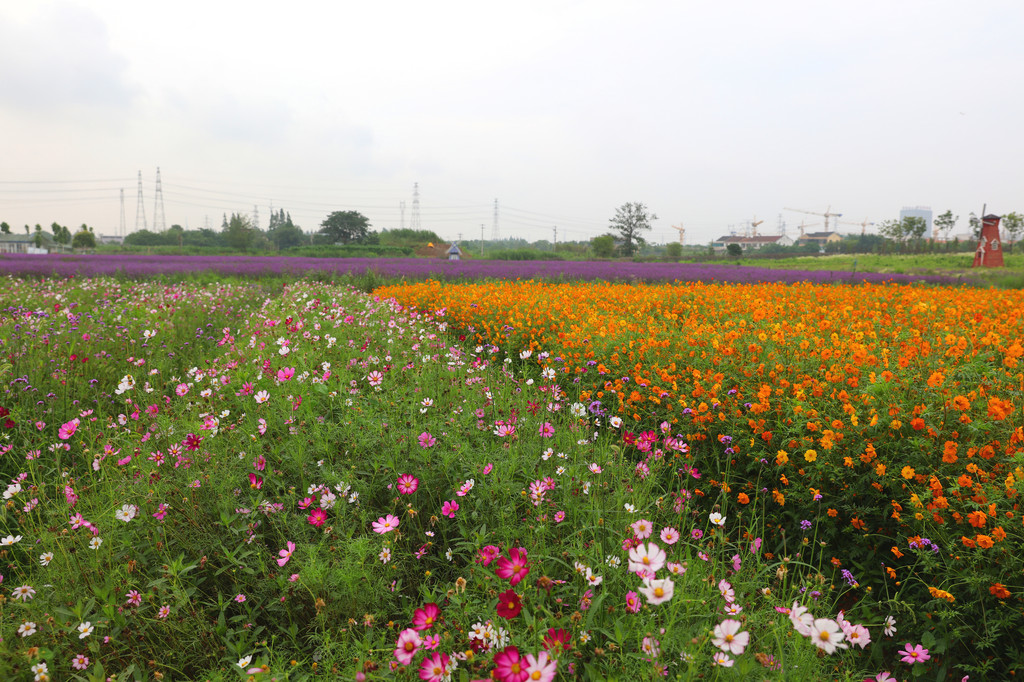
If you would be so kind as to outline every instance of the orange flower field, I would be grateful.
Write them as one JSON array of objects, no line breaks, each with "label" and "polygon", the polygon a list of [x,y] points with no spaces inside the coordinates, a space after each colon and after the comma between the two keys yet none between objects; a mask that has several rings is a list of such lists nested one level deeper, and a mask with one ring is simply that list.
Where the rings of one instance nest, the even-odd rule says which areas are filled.
[{"label": "orange flower field", "polygon": [[[374,292],[419,310],[443,310],[452,327],[513,357],[537,362],[578,384],[584,400],[596,400],[640,431],[666,420],[692,444],[689,456],[708,474],[701,491],[709,503],[737,510],[761,507],[769,527],[786,519],[828,516],[831,529],[816,539],[832,544],[836,562],[858,568],[869,586],[930,603],[930,608],[964,608],[976,599],[999,597],[1021,583],[1024,520],[1018,494],[1024,474],[1021,406],[1024,401],[1024,297],[1020,291],[887,285],[840,286],[767,284],[747,285],[684,283],[660,285],[560,284],[522,281],[456,285],[433,282],[385,287]],[[999,604],[1020,612],[1016,600]]]}]

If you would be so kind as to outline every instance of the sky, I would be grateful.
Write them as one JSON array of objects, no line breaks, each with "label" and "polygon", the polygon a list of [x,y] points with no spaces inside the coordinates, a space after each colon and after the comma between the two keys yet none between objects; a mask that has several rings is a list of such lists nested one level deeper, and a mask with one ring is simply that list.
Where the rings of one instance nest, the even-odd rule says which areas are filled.
[{"label": "sky", "polygon": [[864,223],[894,219],[905,206],[926,206],[961,217],[955,232],[967,232],[968,213],[1024,211],[1024,136],[1021,123],[1024,106],[1024,2],[947,0],[843,3],[787,0],[747,2],[520,0],[514,3],[212,0],[154,3],[135,0],[0,1],[0,219],[20,231],[25,224],[91,225],[98,235],[121,233],[123,189],[125,232],[155,225],[157,168],[160,172],[164,225],[219,228],[224,213],[246,213],[266,229],[270,211],[284,208],[304,231],[315,231],[331,211],[356,210],[367,216],[374,230],[413,226],[414,185],[419,191],[419,226],[448,239],[504,238],[586,240],[606,233],[618,206],[640,201],[657,217],[647,238],[654,243],[677,241],[682,224],[686,244],[705,244],[756,219],[762,234],[824,229],[822,212],[842,213],[840,231],[860,234]]}]

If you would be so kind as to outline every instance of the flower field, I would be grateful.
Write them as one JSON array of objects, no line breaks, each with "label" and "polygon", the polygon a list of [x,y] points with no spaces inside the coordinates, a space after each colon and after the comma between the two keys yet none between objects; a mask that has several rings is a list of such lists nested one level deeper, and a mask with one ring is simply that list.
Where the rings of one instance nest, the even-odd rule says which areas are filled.
[{"label": "flower field", "polygon": [[382,288],[372,297],[345,287],[299,280],[279,288],[236,279],[204,285],[98,278],[6,280],[0,307],[0,465],[5,487],[0,523],[0,678],[15,680],[307,680],[828,679],[1003,679],[1021,660],[1022,524],[1016,496],[1021,478],[1024,307],[1019,292],[861,284],[545,284],[527,281],[472,285],[430,282]]},{"label": "flower field", "polygon": [[144,278],[188,276],[202,271],[232,277],[302,276],[311,274],[326,278],[342,276],[358,277],[368,275],[384,278],[404,278],[415,280],[541,279],[559,281],[598,280],[632,282],[670,282],[674,281],[755,283],[760,282],[809,282],[820,283],[899,282],[957,283],[956,278],[942,275],[913,276],[904,274],[819,270],[815,271],[776,269],[720,264],[559,261],[508,261],[471,259],[456,261],[422,258],[322,258],[300,257],[133,255],[33,255],[5,254],[0,257],[0,275],[72,277],[120,276],[130,278]]}]

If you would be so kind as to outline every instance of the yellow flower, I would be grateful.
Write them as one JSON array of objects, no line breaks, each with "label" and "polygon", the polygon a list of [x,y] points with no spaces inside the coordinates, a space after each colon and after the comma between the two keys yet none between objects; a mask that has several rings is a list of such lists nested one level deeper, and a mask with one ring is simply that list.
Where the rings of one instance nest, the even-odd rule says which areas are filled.
[{"label": "yellow flower", "polygon": [[804,457],[807,462],[814,462],[817,457],[817,453],[814,449],[809,449],[804,453]]}]

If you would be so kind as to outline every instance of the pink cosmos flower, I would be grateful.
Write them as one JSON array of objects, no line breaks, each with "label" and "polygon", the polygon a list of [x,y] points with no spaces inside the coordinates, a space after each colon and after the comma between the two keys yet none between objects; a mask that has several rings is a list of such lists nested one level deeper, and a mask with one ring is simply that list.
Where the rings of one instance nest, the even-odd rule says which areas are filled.
[{"label": "pink cosmos flower", "polygon": [[238,603],[244,603],[247,599],[245,595],[241,593],[239,593],[234,597],[234,601]]},{"label": "pink cosmos flower", "polygon": [[667,527],[661,530],[660,536],[663,542],[669,545],[675,544],[680,538],[679,532],[674,527]]},{"label": "pink cosmos flower", "polygon": [[263,484],[263,479],[255,474],[251,473],[247,475],[250,483],[250,488],[255,489],[261,489]]},{"label": "pink cosmos flower", "polygon": [[434,634],[423,638],[423,647],[428,650],[435,650],[439,647],[440,643],[440,634]]},{"label": "pink cosmos flower", "polygon": [[665,602],[671,600],[674,592],[674,582],[670,579],[657,580],[649,579],[644,579],[644,585],[639,591],[644,595],[647,600],[648,604],[657,605]]},{"label": "pink cosmos flower", "polygon": [[732,619],[727,619],[715,626],[713,644],[724,652],[736,655],[742,655],[749,643],[749,633],[739,631],[742,626],[740,621]]},{"label": "pink cosmos flower", "polygon": [[419,677],[426,682],[439,682],[452,671],[449,666],[451,660],[447,654],[439,653],[434,653],[423,660],[419,672]]},{"label": "pink cosmos flower", "polygon": [[901,661],[908,664],[913,664],[930,660],[929,651],[919,644],[912,647],[910,643],[906,643],[904,650],[896,652],[902,656]]},{"label": "pink cosmos flower", "polygon": [[566,515],[567,514],[563,511],[559,511],[554,514],[554,519],[556,523],[560,523],[565,519]]},{"label": "pink cosmos flower", "polygon": [[637,613],[640,609],[640,601],[637,592],[633,591],[629,591],[626,595],[626,610],[632,613]]},{"label": "pink cosmos flower", "polygon": [[393,515],[389,514],[381,517],[371,525],[373,529],[376,533],[382,534],[396,530],[399,525],[399,519]]},{"label": "pink cosmos flower", "polygon": [[487,463],[489,464],[486,464],[482,471],[483,475],[488,475],[493,469],[493,464],[491,463]]},{"label": "pink cosmos flower", "polygon": [[500,548],[494,545],[488,545],[478,550],[477,555],[476,563],[480,563],[488,567],[490,563],[500,555]]},{"label": "pink cosmos flower", "polygon": [[548,651],[540,651],[535,657],[532,653],[525,656],[527,666],[526,671],[527,679],[533,682],[553,682],[557,669],[557,661],[549,657]]},{"label": "pink cosmos flower", "polygon": [[418,487],[419,479],[410,474],[401,474],[396,482],[399,493],[408,495],[414,493]]},{"label": "pink cosmos flower", "polygon": [[520,547],[509,549],[509,558],[501,557],[497,561],[497,567],[495,572],[498,577],[509,580],[511,586],[517,585],[529,572],[529,567],[527,557],[527,550]]},{"label": "pink cosmos flower", "polygon": [[443,502],[442,511],[442,515],[450,518],[454,518],[456,512],[459,508],[459,504],[454,500]]},{"label": "pink cosmos flower", "polygon": [[327,516],[326,512],[320,508],[316,508],[307,518],[308,522],[312,525],[319,527],[323,525],[326,522]]},{"label": "pink cosmos flower", "polygon": [[396,647],[394,653],[395,658],[403,665],[408,666],[423,643],[418,633],[415,629],[409,628],[401,632],[396,643]]},{"label": "pink cosmos flower", "polygon": [[80,423],[79,418],[75,418],[59,427],[58,437],[63,440],[68,440],[74,435]]},{"label": "pink cosmos flower", "polygon": [[527,665],[525,660],[521,657],[518,648],[514,646],[506,646],[502,651],[496,654],[494,658],[495,672],[499,679],[505,682],[523,682],[528,679],[530,674],[526,670]]},{"label": "pink cosmos flower", "polygon": [[90,660],[88,657],[83,654],[77,654],[72,658],[71,663],[72,667],[77,670],[84,670],[88,667]]},{"label": "pink cosmos flower", "polygon": [[419,435],[418,439],[420,446],[424,448],[428,448],[433,447],[436,443],[436,439],[428,432],[424,432]]},{"label": "pink cosmos flower", "polygon": [[279,558],[277,560],[279,567],[283,567],[290,559],[296,547],[294,543],[288,540],[287,544],[287,548],[279,550]]},{"label": "pink cosmos flower", "polygon": [[138,591],[133,589],[128,592],[126,596],[127,596],[126,604],[131,606],[138,607],[141,603],[142,599],[142,595]]},{"label": "pink cosmos flower", "polygon": [[666,553],[662,550],[655,543],[651,542],[646,545],[641,544],[629,550],[629,563],[628,570],[635,573],[641,570],[651,574],[655,573],[663,567],[667,557]]},{"label": "pink cosmos flower", "polygon": [[440,615],[440,609],[436,603],[431,602],[426,604],[421,608],[417,608],[414,613],[413,620],[413,628],[418,631],[422,631],[428,629],[438,622]]},{"label": "pink cosmos flower", "polygon": [[637,538],[642,540],[648,538],[653,532],[653,525],[649,520],[641,519],[630,525],[635,535]]},{"label": "pink cosmos flower", "polygon": [[554,436],[554,428],[552,424],[548,422],[543,422],[540,426],[538,430],[539,435],[544,438],[550,438]]}]

